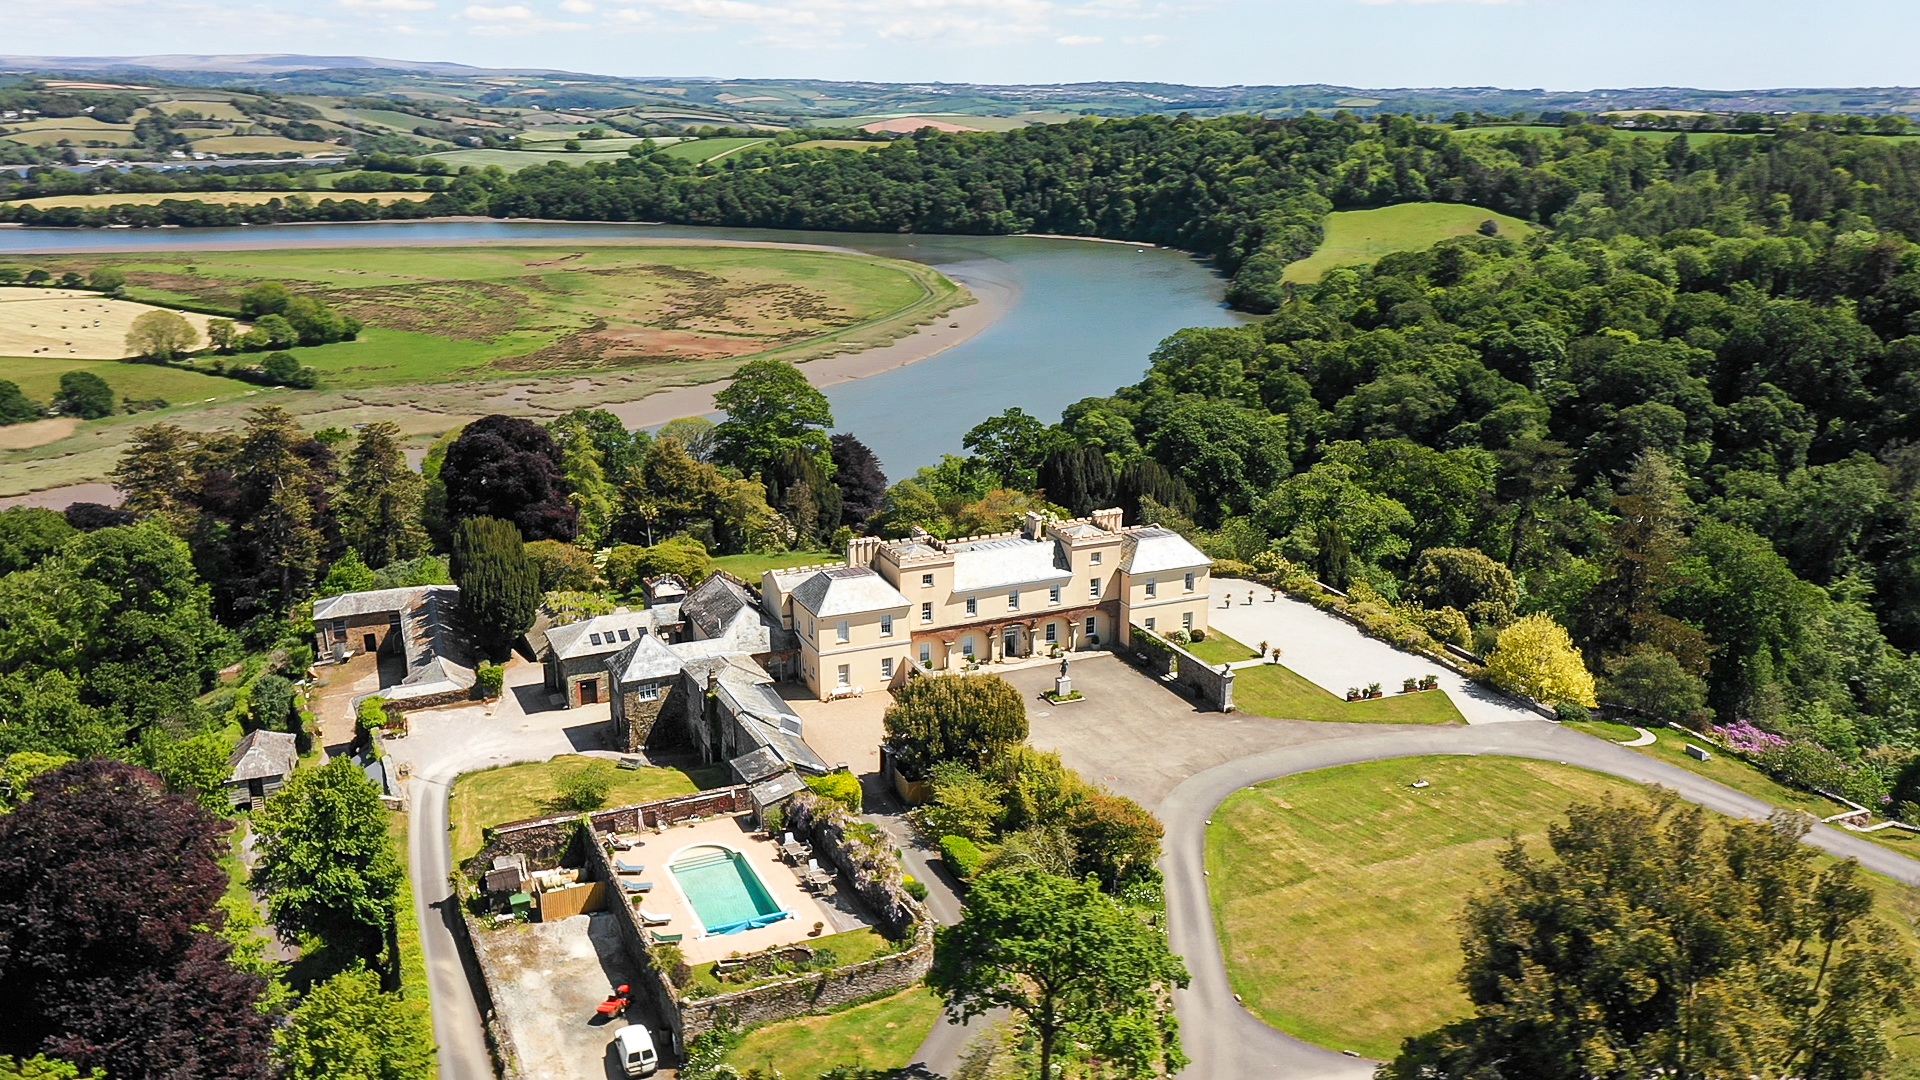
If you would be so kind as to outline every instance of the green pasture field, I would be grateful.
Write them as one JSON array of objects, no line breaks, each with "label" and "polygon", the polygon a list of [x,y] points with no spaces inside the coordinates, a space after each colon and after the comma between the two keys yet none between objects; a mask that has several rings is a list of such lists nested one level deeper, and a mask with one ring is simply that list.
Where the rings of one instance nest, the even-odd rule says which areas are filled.
[{"label": "green pasture field", "polygon": [[411,134],[416,127],[442,124],[446,122],[391,110],[373,109],[351,109],[334,106],[323,106],[318,109],[327,119],[340,123],[356,123],[361,125],[385,127],[402,134]]},{"label": "green pasture field", "polygon": [[43,356],[39,357],[0,357],[0,377],[16,383],[29,398],[45,404],[58,392],[60,375],[72,370],[88,370],[104,379],[120,399],[150,400],[163,399],[173,405],[204,403],[207,398],[225,399],[240,396],[253,387],[235,380],[204,374],[174,366],[106,360],[67,359]]},{"label": "green pasture field", "polygon": [[910,1065],[919,1047],[944,1011],[938,998],[924,987],[918,987],[831,1013],[767,1024],[748,1033],[727,1061],[742,1072],[758,1068],[767,1076],[814,1077],[838,1065],[853,1065],[886,1073]]},{"label": "green pasture field", "polygon": [[[1232,986],[1250,1010],[1272,1025],[1315,1044],[1378,1059],[1392,1057],[1403,1038],[1471,1014],[1470,1004],[1455,980],[1461,964],[1457,920],[1469,895],[1485,886],[1510,835],[1541,851],[1548,823],[1562,820],[1571,803],[1637,797],[1638,786],[1581,769],[1522,759],[1433,756],[1365,763],[1283,778],[1234,793],[1214,812],[1205,843],[1212,910]],[[1861,875],[1875,890],[1880,915],[1917,954],[1912,917],[1920,907],[1914,891],[1872,874]],[[1913,1077],[1920,1048],[1903,1038],[1893,1076]]]},{"label": "green pasture field", "polygon": [[1311,256],[1286,266],[1283,279],[1290,282],[1317,282],[1325,272],[1336,267],[1371,263],[1394,252],[1424,249],[1444,239],[1475,233],[1482,222],[1491,219],[1499,224],[1502,235],[1520,239],[1535,228],[1520,219],[1473,206],[1445,203],[1407,203],[1370,210],[1334,212],[1325,219],[1325,239]]},{"label": "green pasture field", "polygon": [[[1362,723],[1454,724],[1466,722],[1444,691],[1436,690],[1406,694],[1395,693],[1396,687],[1383,687],[1387,692],[1383,698],[1350,702],[1327,691],[1280,664],[1270,663],[1234,670],[1234,706],[1241,712],[1284,719]],[[1241,658],[1251,657],[1250,648]]]},{"label": "green pasture field", "polygon": [[662,148],[661,152],[672,158],[696,162],[705,162],[715,160],[751,146],[755,146],[770,141],[762,138],[710,138],[678,143]]},{"label": "green pasture field", "polygon": [[524,151],[475,149],[437,151],[427,156],[443,161],[456,168],[469,165],[481,168],[497,165],[510,173],[532,166],[556,162],[575,165],[587,163],[624,160],[630,156],[625,151],[611,152]]},{"label": "green pasture field", "polygon": [[874,141],[822,139],[809,141],[792,145],[788,149],[801,150],[841,150],[868,151],[886,148],[887,143]]}]

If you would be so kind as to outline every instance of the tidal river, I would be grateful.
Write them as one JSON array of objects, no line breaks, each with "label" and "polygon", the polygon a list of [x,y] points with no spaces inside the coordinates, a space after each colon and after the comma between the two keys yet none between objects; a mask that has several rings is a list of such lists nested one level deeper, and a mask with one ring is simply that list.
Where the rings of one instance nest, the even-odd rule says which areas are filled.
[{"label": "tidal river", "polygon": [[357,241],[391,243],[634,237],[763,241],[829,245],[931,265],[960,282],[999,312],[998,318],[957,344],[917,363],[825,387],[839,430],[856,432],[882,460],[890,477],[898,478],[949,453],[960,453],[963,434],[982,419],[1015,405],[1051,423],[1067,404],[1139,380],[1149,353],[1162,338],[1183,327],[1236,325],[1247,318],[1224,308],[1224,279],[1201,261],[1179,252],[1122,244],[1053,238],[869,234],[668,226],[458,220],[186,230],[98,230],[0,229],[0,253],[334,245]]}]

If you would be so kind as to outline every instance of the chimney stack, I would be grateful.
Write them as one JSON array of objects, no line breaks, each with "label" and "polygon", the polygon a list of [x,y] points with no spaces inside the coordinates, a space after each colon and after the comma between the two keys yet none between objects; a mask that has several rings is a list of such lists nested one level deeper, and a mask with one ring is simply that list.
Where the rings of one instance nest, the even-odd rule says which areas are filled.
[{"label": "chimney stack", "polygon": [[865,536],[867,537],[854,537],[849,540],[846,552],[846,562],[851,567],[869,567],[877,553],[882,542],[878,537]]}]

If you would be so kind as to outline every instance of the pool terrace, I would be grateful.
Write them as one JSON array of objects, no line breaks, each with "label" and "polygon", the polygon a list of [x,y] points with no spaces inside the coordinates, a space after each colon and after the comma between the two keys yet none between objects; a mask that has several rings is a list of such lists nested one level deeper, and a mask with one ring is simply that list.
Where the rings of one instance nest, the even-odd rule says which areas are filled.
[{"label": "pool terrace", "polygon": [[[682,936],[677,943],[689,964],[697,966],[737,954],[747,955],[775,947],[812,941],[815,922],[825,923],[821,936],[863,929],[873,924],[849,889],[834,887],[820,896],[806,891],[793,867],[782,860],[776,840],[754,831],[746,817],[723,817],[672,826],[660,833],[621,834],[621,840],[639,840],[631,849],[614,852],[616,862],[645,865],[643,873],[618,875],[622,882],[652,881],[654,887],[634,906],[650,914],[668,916],[668,923],[650,928],[657,934]],[[709,853],[717,847],[739,852],[778,908],[792,913],[792,918],[733,933],[710,934],[670,864]],[[620,902],[633,902],[634,894],[626,894]]]}]

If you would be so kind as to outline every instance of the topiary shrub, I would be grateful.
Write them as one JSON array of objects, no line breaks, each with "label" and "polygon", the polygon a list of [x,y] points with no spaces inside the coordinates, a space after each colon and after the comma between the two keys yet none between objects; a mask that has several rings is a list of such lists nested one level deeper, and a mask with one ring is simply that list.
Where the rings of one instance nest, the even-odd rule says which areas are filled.
[{"label": "topiary shrub", "polygon": [[939,846],[943,860],[951,871],[962,880],[970,879],[979,869],[984,860],[984,854],[975,842],[962,836],[948,835],[939,839]]},{"label": "topiary shrub", "polygon": [[482,661],[476,669],[475,689],[484,700],[491,700],[500,696],[504,682],[504,670],[503,665]]},{"label": "topiary shrub", "polygon": [[836,772],[825,776],[807,777],[805,781],[808,787],[817,794],[842,806],[855,814],[863,811],[863,792],[859,780],[850,773]]},{"label": "topiary shrub", "polygon": [[925,902],[930,892],[928,885],[909,875],[903,878],[903,889],[917,901]]}]

